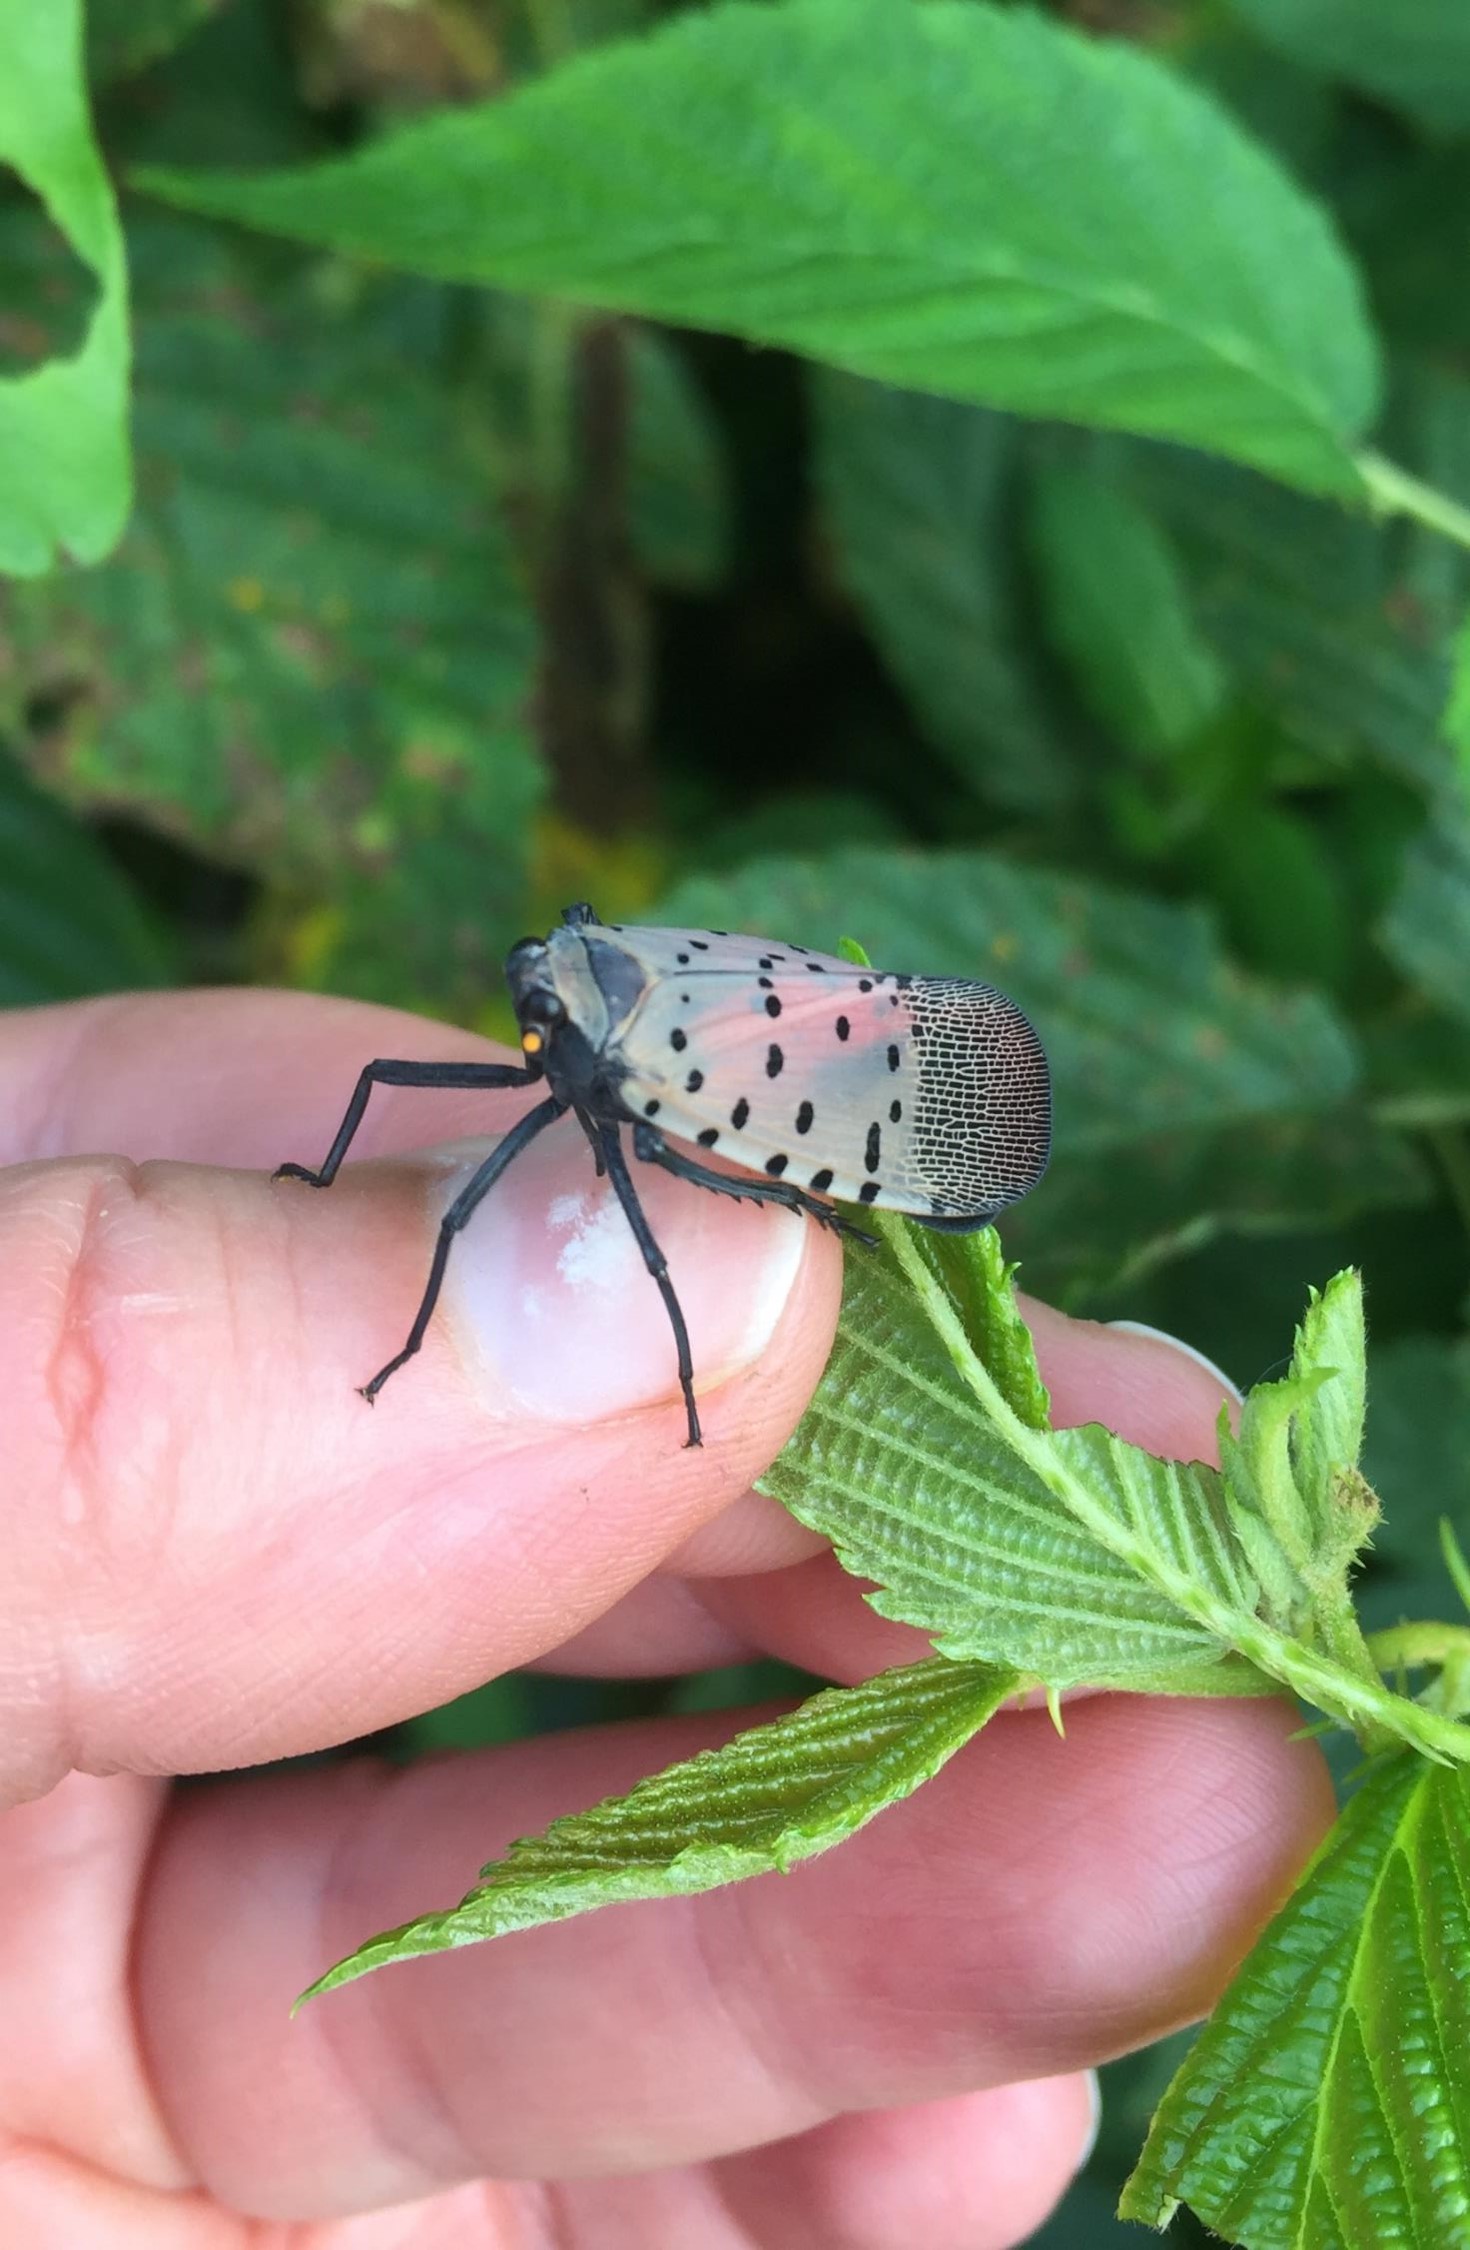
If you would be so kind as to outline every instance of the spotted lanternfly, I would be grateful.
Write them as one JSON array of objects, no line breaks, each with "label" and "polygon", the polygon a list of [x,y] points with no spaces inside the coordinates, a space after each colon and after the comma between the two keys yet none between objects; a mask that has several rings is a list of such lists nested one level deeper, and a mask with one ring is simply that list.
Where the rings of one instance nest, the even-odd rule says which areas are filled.
[{"label": "spotted lanternfly", "polygon": [[[994,988],[968,979],[886,974],[797,946],[716,932],[603,925],[586,904],[570,906],[550,936],[519,941],[505,962],[525,1060],[517,1065],[375,1061],[366,1066],[321,1170],[286,1164],[277,1172],[324,1188],[336,1177],[375,1085],[489,1089],[546,1085],[547,1096],[526,1112],[472,1176],[443,1216],[426,1287],[404,1348],[362,1388],[368,1401],[420,1346],[437,1300],[452,1241],[497,1179],[538,1133],[571,1111],[616,1194],[670,1316],[691,1446],[701,1443],[687,1328],[666,1264],[641,1207],[622,1143],[627,1131],[634,1156],[708,1190],[794,1209],[868,1242],[824,1197],[900,1211],[932,1227],[971,1232],[1034,1187],[1048,1163],[1050,1080],[1041,1042],[1021,1010]],[[699,1161],[710,1150],[744,1167],[732,1176]]]}]

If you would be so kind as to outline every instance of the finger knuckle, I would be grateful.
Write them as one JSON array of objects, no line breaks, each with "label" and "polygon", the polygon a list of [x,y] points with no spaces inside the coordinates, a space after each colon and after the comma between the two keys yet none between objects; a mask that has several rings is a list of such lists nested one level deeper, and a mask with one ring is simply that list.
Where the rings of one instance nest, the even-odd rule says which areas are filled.
[{"label": "finger knuckle", "polygon": [[[156,1254],[155,1174],[122,1158],[101,1158],[57,1167],[43,1186],[36,1210],[36,1347],[31,1360],[41,1408],[36,1422],[50,1460],[49,1489],[62,1527],[86,1520],[94,1530],[121,1478],[139,1467],[143,1362],[158,1350],[157,1323],[141,1316],[168,1309],[169,1296],[152,1270]],[[159,1448],[145,1447],[154,1496],[161,1492]]]}]

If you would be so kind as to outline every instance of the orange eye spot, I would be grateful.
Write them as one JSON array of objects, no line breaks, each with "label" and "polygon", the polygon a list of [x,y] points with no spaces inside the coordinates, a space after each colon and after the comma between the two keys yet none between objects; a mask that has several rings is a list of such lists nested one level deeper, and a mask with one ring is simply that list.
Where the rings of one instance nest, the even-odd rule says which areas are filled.
[{"label": "orange eye spot", "polygon": [[540,1054],[545,1046],[542,1034],[535,1030],[528,1030],[522,1034],[521,1042],[523,1053],[534,1056]]}]

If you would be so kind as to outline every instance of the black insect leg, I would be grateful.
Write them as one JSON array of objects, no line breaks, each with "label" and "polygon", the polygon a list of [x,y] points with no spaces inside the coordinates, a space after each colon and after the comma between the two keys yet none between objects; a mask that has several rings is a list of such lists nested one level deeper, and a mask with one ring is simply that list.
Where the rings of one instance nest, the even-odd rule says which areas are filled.
[{"label": "black insect leg", "polygon": [[377,1059],[363,1068],[346,1112],[325,1161],[317,1172],[291,1161],[280,1166],[272,1178],[294,1177],[318,1188],[331,1185],[359,1128],[374,1084],[427,1088],[493,1090],[527,1086],[536,1082],[541,1073],[516,1065],[419,1062]]},{"label": "black insect leg", "polygon": [[656,1130],[642,1123],[634,1126],[634,1152],[642,1160],[657,1164],[675,1176],[711,1191],[742,1200],[772,1204],[801,1213],[845,1237],[876,1247],[876,1238],[862,1230],[828,1204],[793,1183],[727,1174],[713,1170],[668,1145]]},{"label": "black insect leg", "polygon": [[686,1322],[667,1269],[666,1260],[651,1231],[626,1164],[616,1127],[597,1127],[594,1147],[598,1147],[614,1190],[635,1237],[647,1269],[663,1298],[675,1339],[679,1380],[686,1408],[688,1432],[686,1447],[698,1448],[703,1442],[693,1387],[693,1364]]},{"label": "black insect leg", "polygon": [[444,1214],[423,1296],[404,1347],[361,1390],[361,1395],[371,1404],[390,1376],[419,1351],[441,1289],[451,1245],[486,1194],[512,1162],[539,1133],[565,1111],[565,1104],[553,1096],[533,1107],[510,1129],[493,1153],[477,1169]]},{"label": "black insect leg", "polygon": [[593,1152],[596,1175],[599,1179],[605,1176],[607,1167],[598,1128],[589,1112],[579,1103],[574,1106],[576,1118]]}]

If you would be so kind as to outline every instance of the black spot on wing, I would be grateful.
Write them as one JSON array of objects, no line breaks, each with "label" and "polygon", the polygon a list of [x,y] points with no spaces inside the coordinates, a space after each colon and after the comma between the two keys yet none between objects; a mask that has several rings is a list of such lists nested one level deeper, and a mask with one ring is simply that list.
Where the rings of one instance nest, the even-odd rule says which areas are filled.
[{"label": "black spot on wing", "polygon": [[686,1075],[686,1090],[691,1093],[695,1093],[700,1090],[704,1082],[704,1074],[699,1069],[693,1069]]},{"label": "black spot on wing", "polygon": [[847,1041],[850,1036],[851,1027],[849,1019],[844,1015],[840,1015],[836,1018],[834,1028],[839,1041]]},{"label": "black spot on wing", "polygon": [[902,1104],[900,1100],[896,1099],[890,1103],[889,1114],[890,1123],[899,1123],[902,1116]]},{"label": "black spot on wing", "polygon": [[706,1148],[711,1148],[717,1143],[719,1136],[718,1128],[710,1127],[701,1130],[697,1136],[698,1143]]},{"label": "black spot on wing", "polygon": [[890,1072],[897,1072],[901,1063],[901,1053],[898,1044],[890,1044],[887,1049],[887,1064]]},{"label": "black spot on wing", "polygon": [[750,1105],[747,1098],[741,1097],[736,1103],[731,1113],[730,1124],[738,1131],[743,1129],[748,1119],[750,1112]]},{"label": "black spot on wing", "polygon": [[776,993],[772,992],[767,995],[765,1002],[765,1009],[768,1015],[774,1018],[779,1017],[782,1011],[782,1002]]},{"label": "black spot on wing", "polygon": [[831,1169],[823,1168],[812,1175],[809,1185],[812,1190],[823,1193],[831,1187],[834,1175]]},{"label": "black spot on wing", "polygon": [[879,1166],[881,1147],[881,1133],[879,1123],[875,1120],[870,1123],[867,1130],[865,1150],[865,1169],[870,1173],[876,1173]]},{"label": "black spot on wing", "polygon": [[784,1055],[780,1045],[773,1043],[769,1046],[766,1064],[766,1075],[773,1079],[779,1076],[784,1064]]},{"label": "black spot on wing", "polygon": [[764,1168],[767,1173],[774,1177],[779,1177],[785,1172],[789,1160],[787,1154],[778,1152],[767,1159]]},{"label": "black spot on wing", "polygon": [[675,1052],[682,1052],[687,1046],[688,1042],[686,1033],[680,1027],[675,1027],[670,1035],[670,1043]]},{"label": "black spot on wing", "polygon": [[643,1113],[646,1117],[651,1118],[658,1114],[661,1104],[656,1098],[645,1102]]},{"label": "black spot on wing", "polygon": [[798,1134],[806,1134],[810,1129],[814,1119],[814,1106],[810,1100],[804,1100],[799,1106],[795,1120],[795,1129]]},{"label": "black spot on wing", "polygon": [[865,1204],[871,1204],[876,1200],[881,1191],[880,1184],[875,1180],[864,1181],[859,1190],[859,1201]]}]

